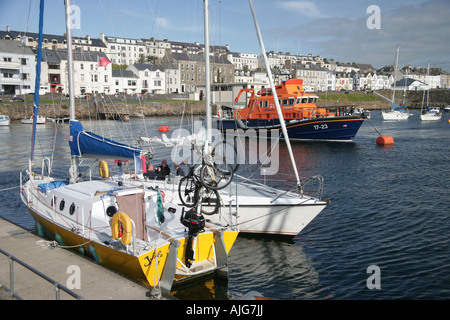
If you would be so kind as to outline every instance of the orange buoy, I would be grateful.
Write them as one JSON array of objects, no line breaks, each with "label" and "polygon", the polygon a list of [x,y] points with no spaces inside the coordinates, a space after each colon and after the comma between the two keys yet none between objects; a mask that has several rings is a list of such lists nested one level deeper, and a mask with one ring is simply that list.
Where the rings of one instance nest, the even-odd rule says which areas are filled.
[{"label": "orange buoy", "polygon": [[170,131],[170,130],[169,126],[162,126],[160,127],[159,128],[159,132],[166,132]]},{"label": "orange buoy", "polygon": [[380,145],[393,145],[394,143],[394,139],[390,136],[379,136],[376,141],[377,144]]}]

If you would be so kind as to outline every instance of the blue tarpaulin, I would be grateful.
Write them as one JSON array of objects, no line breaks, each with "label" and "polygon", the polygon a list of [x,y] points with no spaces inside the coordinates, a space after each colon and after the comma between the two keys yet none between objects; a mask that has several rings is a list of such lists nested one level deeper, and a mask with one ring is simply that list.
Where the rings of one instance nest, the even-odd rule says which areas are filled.
[{"label": "blue tarpaulin", "polygon": [[93,133],[85,131],[82,124],[78,121],[72,119],[70,122],[70,137],[69,144],[71,151],[71,155],[76,156],[91,156],[115,159],[117,160],[124,159],[133,159],[140,156],[141,149],[127,145],[105,138]]}]

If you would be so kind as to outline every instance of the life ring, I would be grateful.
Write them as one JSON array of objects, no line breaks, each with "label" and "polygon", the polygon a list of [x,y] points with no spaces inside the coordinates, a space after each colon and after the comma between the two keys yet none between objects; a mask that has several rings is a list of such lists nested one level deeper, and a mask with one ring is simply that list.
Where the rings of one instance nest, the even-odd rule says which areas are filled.
[{"label": "life ring", "polygon": [[106,161],[100,161],[99,166],[99,173],[101,177],[108,178],[109,176],[109,170],[108,165]]},{"label": "life ring", "polygon": [[122,244],[126,245],[130,243],[131,242],[132,232],[132,223],[130,218],[127,214],[122,212],[119,212],[113,215],[111,226],[112,238],[115,239],[121,239]]}]

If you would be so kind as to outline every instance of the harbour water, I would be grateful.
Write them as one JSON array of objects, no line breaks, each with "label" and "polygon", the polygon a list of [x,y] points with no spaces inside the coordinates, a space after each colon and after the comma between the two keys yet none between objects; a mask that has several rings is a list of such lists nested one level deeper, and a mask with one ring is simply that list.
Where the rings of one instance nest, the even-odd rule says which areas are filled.
[{"label": "harbour water", "polygon": [[[302,180],[317,174],[323,175],[325,181],[323,198],[332,201],[304,230],[292,239],[253,237],[239,237],[231,251],[228,282],[211,277],[176,287],[175,296],[184,299],[220,299],[235,298],[252,290],[258,291],[266,297],[285,300],[311,299],[316,300],[364,299],[369,300],[396,299],[450,299],[450,249],[449,230],[450,179],[448,178],[450,125],[448,113],[438,122],[421,123],[418,110],[407,122],[382,122],[380,111],[372,111],[371,122],[365,121],[353,142],[347,143],[325,142],[293,142],[292,146]],[[28,229],[34,229],[34,222],[19,196],[19,172],[26,167],[31,148],[31,126],[14,122],[8,127],[0,127],[0,216]],[[39,167],[42,155],[49,156],[55,146],[53,169],[56,175],[65,176],[68,172],[68,125],[60,124],[56,133],[52,125],[37,126],[36,162]],[[160,117],[146,119],[145,132],[142,119],[133,119],[125,125],[130,127],[136,138],[140,135],[157,136],[157,128],[163,124],[175,129],[179,124],[179,118]],[[280,146],[280,165],[278,174],[267,178],[269,184],[287,189],[295,183],[284,142]],[[396,143],[392,146],[378,146],[375,141],[378,136],[371,123],[384,135],[391,135]],[[242,175],[255,174],[257,165],[242,165],[238,172]],[[161,150],[169,160],[170,153]],[[264,178],[256,174],[255,178]]]}]

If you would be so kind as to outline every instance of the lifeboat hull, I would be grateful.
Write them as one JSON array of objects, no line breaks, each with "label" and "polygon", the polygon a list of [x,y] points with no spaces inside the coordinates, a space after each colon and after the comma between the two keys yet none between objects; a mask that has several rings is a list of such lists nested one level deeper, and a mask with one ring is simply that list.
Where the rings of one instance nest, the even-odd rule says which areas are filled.
[{"label": "lifeboat hull", "polygon": [[[285,121],[286,127],[290,140],[312,140],[335,141],[352,141],[356,135],[364,120],[363,118],[356,116],[344,116],[340,117],[335,117],[311,119],[293,120]],[[269,120],[259,119],[240,120],[232,119],[221,119],[217,121],[217,128],[225,134],[230,134],[237,133],[236,130],[247,132],[247,134],[258,134],[261,130],[268,131],[276,130],[280,131],[281,137],[284,138],[281,132],[281,126],[278,119],[267,119]]]}]

